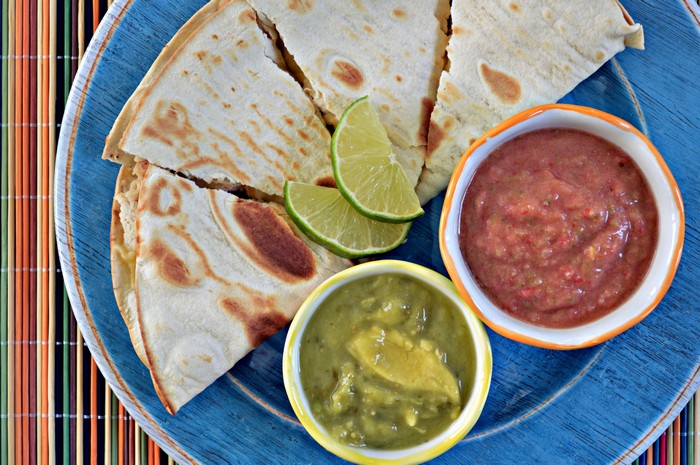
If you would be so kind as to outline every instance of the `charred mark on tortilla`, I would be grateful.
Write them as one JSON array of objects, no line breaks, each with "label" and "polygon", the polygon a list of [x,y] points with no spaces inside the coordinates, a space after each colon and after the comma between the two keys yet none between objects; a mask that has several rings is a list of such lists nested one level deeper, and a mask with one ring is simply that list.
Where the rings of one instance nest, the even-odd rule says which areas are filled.
[{"label": "charred mark on tortilla", "polygon": [[342,60],[336,60],[331,71],[331,75],[346,85],[351,89],[359,89],[364,83],[364,77],[360,69],[352,63]]},{"label": "charred mark on tortilla", "polygon": [[315,260],[313,254],[306,244],[296,236],[285,221],[271,208],[267,208],[255,202],[236,202],[233,206],[233,215],[247,238],[254,248],[249,254],[251,259],[268,272],[285,281],[310,280],[315,274]]},{"label": "charred mark on tortilla", "polygon": [[319,186],[337,188],[337,185],[333,176],[325,176],[327,177],[323,177],[316,180],[315,184]]},{"label": "charred mark on tortilla", "polygon": [[265,301],[257,302],[249,308],[235,299],[227,297],[220,300],[220,304],[224,311],[243,323],[248,341],[252,347],[256,347],[285,326],[288,321],[284,314],[270,309],[271,303]]},{"label": "charred mark on tortilla", "polygon": [[430,126],[430,121],[431,115],[435,105],[434,101],[427,97],[423,97],[421,100],[420,124],[417,136],[418,140],[421,145],[425,145],[427,144]]},{"label": "charred mark on tortilla", "polygon": [[177,154],[184,157],[188,152],[193,153],[198,151],[198,145],[191,140],[198,140],[201,135],[192,125],[189,120],[189,116],[186,107],[180,103],[173,101],[161,100],[157,104],[151,121],[143,127],[142,132],[144,137],[156,139],[169,147],[178,146]]},{"label": "charred mark on tortilla", "polygon": [[427,141],[427,155],[430,156],[434,152],[436,148],[440,146],[446,135],[445,130],[444,132],[437,122],[430,120]]},{"label": "charred mark on tortilla", "polygon": [[394,8],[396,9],[392,10],[392,14],[395,18],[399,19],[404,20],[406,19],[408,15],[407,14],[405,11],[399,8]]},{"label": "charred mark on tortilla", "polygon": [[515,104],[521,99],[522,93],[522,89],[518,80],[506,73],[492,68],[485,63],[481,63],[479,67],[482,78],[496,97],[502,102],[508,104]]},{"label": "charred mark on tortilla", "polygon": [[301,14],[305,13],[309,11],[313,8],[313,0],[286,0],[285,5],[291,10]]},{"label": "charred mark on tortilla", "polygon": [[[144,204],[143,204],[148,211],[157,216],[172,216],[177,214],[181,211],[182,196],[179,190],[175,189],[171,190],[171,195],[163,195],[163,189],[169,187],[166,179],[160,177],[152,188],[148,189]],[[182,186],[191,192],[191,186],[183,181]]]},{"label": "charred mark on tortilla", "polygon": [[148,248],[150,254],[153,258],[159,273],[166,282],[172,285],[180,287],[184,287],[196,285],[203,278],[193,276],[185,262],[179,257],[166,245],[161,240],[156,238],[151,243]]}]

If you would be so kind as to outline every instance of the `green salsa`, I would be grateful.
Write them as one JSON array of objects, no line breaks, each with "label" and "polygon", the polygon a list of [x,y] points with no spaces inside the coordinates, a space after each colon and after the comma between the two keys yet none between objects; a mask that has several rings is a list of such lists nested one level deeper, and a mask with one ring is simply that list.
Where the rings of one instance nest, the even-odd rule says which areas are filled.
[{"label": "green salsa", "polygon": [[381,449],[397,449],[421,444],[441,433],[458,417],[472,388],[475,366],[475,349],[463,314],[451,300],[429,285],[408,275],[393,273],[359,278],[333,291],[322,303],[308,323],[300,346],[300,371],[303,390],[308,398],[312,413],[331,435],[348,445]]}]

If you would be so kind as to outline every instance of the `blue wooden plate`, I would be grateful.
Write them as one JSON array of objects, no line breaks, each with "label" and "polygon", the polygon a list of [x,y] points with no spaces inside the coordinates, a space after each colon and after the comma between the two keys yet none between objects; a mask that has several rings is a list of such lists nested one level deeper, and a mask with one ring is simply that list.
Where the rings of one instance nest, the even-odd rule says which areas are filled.
[{"label": "blue wooden plate", "polygon": [[[564,101],[599,108],[630,121],[656,144],[675,176],[684,197],[687,224],[684,255],[675,280],[665,299],[647,319],[609,342],[589,349],[562,352],[539,349],[515,343],[490,331],[494,360],[493,384],[483,414],[469,436],[434,463],[587,463],[629,462],[649,446],[671,422],[700,384],[700,285],[700,256],[698,226],[700,159],[700,14],[693,0],[673,0],[656,7],[641,0],[625,0],[625,6],[635,20],[645,25],[646,51],[625,50],[565,97]],[[121,108],[167,41],[204,1],[125,0],[116,2],[105,17],[82,62],[61,129],[56,174],[56,218],[61,264],[74,312],[85,339],[104,376],[132,416],[161,447],[180,462],[225,463],[330,463],[340,461],[317,445],[298,423],[286,398],[281,377],[281,351],[287,331],[280,332],[239,362],[233,369],[172,417],[164,410],[153,389],[148,372],[136,356],[114,300],[110,275],[109,246],[110,210],[118,165],[100,159],[105,138]],[[388,256],[416,262],[445,273],[439,252],[436,232],[442,201],[441,195],[427,205],[426,215],[414,224],[408,242]]]}]

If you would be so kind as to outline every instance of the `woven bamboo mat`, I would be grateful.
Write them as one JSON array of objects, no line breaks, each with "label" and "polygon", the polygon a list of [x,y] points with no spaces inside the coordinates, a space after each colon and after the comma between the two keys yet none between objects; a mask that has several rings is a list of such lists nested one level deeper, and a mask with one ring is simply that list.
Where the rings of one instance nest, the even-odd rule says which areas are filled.
[{"label": "woven bamboo mat", "polygon": [[[1,195],[0,360],[0,464],[75,463],[147,464],[172,462],[136,424],[110,390],[85,346],[70,308],[57,264],[53,218],[53,174],[57,134],[69,89],[86,45],[110,3],[104,0],[2,0],[2,104],[1,137],[2,148]],[[648,451],[634,461],[639,464],[700,464],[700,396],[699,392]]]}]

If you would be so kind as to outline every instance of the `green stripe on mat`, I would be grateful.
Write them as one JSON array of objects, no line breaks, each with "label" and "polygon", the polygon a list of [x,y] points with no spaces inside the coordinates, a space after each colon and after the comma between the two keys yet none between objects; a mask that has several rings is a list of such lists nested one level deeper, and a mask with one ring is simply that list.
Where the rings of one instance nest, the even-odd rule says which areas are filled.
[{"label": "green stripe on mat", "polygon": [[149,440],[148,437],[143,429],[140,429],[140,441],[141,445],[140,454],[140,465],[148,465],[148,444]]},{"label": "green stripe on mat", "polygon": [[9,54],[8,45],[9,23],[8,2],[2,1],[2,75],[1,81],[2,91],[2,108],[1,117],[2,129],[0,134],[2,159],[1,166],[0,193],[1,197],[0,204],[0,245],[2,256],[0,263],[1,270],[0,275],[0,427],[0,464],[8,463],[8,392],[9,394],[7,369],[8,363],[8,329],[7,325],[8,309],[8,250],[8,151],[8,72]]},{"label": "green stripe on mat", "polygon": [[688,435],[686,438],[687,442],[687,465],[695,465],[694,454],[694,443],[697,436],[695,433],[694,416],[694,411],[696,407],[694,397],[691,397],[690,401],[687,407],[688,411],[688,421],[687,425]]}]

